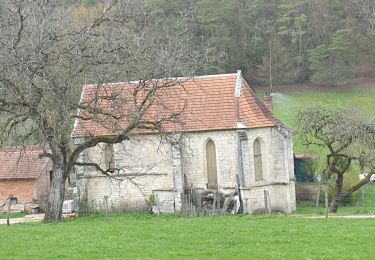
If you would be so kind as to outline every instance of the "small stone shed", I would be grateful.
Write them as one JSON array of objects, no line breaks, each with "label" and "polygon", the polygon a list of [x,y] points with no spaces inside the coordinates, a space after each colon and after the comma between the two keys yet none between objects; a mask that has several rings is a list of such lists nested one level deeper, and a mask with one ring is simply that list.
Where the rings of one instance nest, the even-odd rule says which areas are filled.
[{"label": "small stone shed", "polygon": [[12,204],[38,204],[41,209],[46,208],[49,191],[51,168],[52,169],[50,160],[47,158],[39,158],[39,154],[43,151],[42,147],[36,146],[29,146],[25,147],[7,147],[0,149],[0,205],[4,204],[9,196],[12,196]]},{"label": "small stone shed", "polygon": [[[97,171],[92,167],[80,167],[76,169],[77,185],[81,199],[84,198],[90,205],[98,210],[103,210],[106,198],[111,208],[121,208],[140,210],[147,207],[147,203],[154,194],[159,200],[161,211],[170,212],[179,212],[182,208],[181,195],[192,187],[203,192],[207,190],[216,190],[224,194],[230,194],[240,187],[244,210],[248,213],[262,212],[268,205],[273,211],[290,212],[295,211],[295,184],[293,158],[293,147],[291,131],[272,114],[271,96],[266,97],[267,105],[261,102],[254,91],[239,72],[231,74],[201,76],[190,79],[181,79],[180,84],[160,97],[164,101],[162,107],[151,109],[152,117],[165,116],[165,109],[172,110],[176,107],[184,107],[180,123],[172,122],[165,125],[164,130],[169,139],[161,139],[157,133],[140,133],[132,135],[130,140],[114,145],[100,144],[86,151],[79,159],[83,162],[97,162],[104,168],[115,168],[120,170],[113,173],[117,179],[107,177]],[[94,136],[109,136],[114,134],[110,127],[87,120],[77,119],[73,135],[77,141]],[[99,91],[102,96],[132,88],[135,83],[114,83],[105,85],[98,89],[96,85],[88,85],[83,88],[82,102],[89,100]],[[110,100],[103,98],[98,104],[103,107],[110,107]],[[126,120],[116,125],[127,125]]]}]

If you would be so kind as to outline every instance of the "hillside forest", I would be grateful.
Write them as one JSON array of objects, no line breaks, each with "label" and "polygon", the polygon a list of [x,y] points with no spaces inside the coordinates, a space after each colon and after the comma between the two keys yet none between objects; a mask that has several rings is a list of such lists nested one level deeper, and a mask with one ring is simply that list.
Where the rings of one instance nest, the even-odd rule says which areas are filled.
[{"label": "hillside forest", "polygon": [[[210,65],[209,70],[202,71],[201,74],[230,73],[240,69],[245,77],[254,84],[260,85],[296,83],[311,81],[315,83],[334,86],[349,82],[357,77],[371,77],[375,71],[375,1],[371,0],[144,0],[149,14],[157,18],[158,24],[161,28],[181,22],[179,18],[182,12],[189,12],[189,19],[185,19],[189,24],[191,40],[198,46],[202,44],[209,46],[219,55],[223,56],[222,61]],[[96,8],[102,4],[100,0],[68,0],[60,2],[61,8],[74,7],[79,18],[95,14]]]},{"label": "hillside forest", "polygon": [[[218,53],[223,53],[227,56],[224,62],[214,65],[211,69],[211,73],[223,73],[234,72],[240,68],[246,78],[256,84],[270,84],[270,79],[276,84],[310,81],[315,83],[335,86],[349,82],[356,77],[370,77],[374,74],[375,66],[375,1],[371,0],[147,0],[150,11],[160,18],[160,27],[165,23],[173,23],[175,18],[182,9],[191,9],[190,23],[194,25],[191,34],[195,42],[200,43],[205,42],[216,49]],[[86,5],[96,1],[85,1]]]}]

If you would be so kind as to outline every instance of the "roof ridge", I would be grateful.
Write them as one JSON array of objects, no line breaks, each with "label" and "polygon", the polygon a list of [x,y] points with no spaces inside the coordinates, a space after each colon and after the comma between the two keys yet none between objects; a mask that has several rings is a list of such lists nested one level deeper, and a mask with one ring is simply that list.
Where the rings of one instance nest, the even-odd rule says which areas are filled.
[{"label": "roof ridge", "polygon": [[[171,77],[155,79],[147,80],[146,82],[156,81],[165,80],[187,80],[202,79],[207,78],[224,77],[235,76],[238,74],[236,73],[230,73],[226,74],[222,74],[206,75],[197,76],[185,77]],[[142,80],[134,80],[130,81],[116,82],[103,83],[103,85],[109,86],[114,85],[131,84],[135,84],[140,82]],[[99,84],[85,84],[87,85],[83,85],[83,87],[94,87],[98,85]]]}]

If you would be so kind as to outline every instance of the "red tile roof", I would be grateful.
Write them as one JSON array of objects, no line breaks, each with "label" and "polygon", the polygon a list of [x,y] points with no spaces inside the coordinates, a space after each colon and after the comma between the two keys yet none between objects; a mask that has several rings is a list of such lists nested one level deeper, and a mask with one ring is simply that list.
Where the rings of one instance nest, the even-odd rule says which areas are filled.
[{"label": "red tile roof", "polygon": [[[253,90],[239,73],[220,75],[202,76],[189,79],[178,79],[173,82],[173,86],[160,89],[157,96],[145,115],[145,119],[152,121],[166,117],[172,113],[181,112],[180,122],[167,122],[163,124],[163,130],[169,132],[190,131],[202,131],[236,129],[239,122],[246,128],[256,128],[273,126],[281,124],[258,98]],[[100,107],[110,114],[118,116],[119,120],[106,116],[89,117],[87,112],[81,110],[79,115],[91,118],[87,120],[77,119],[73,134],[76,137],[93,135],[97,136],[104,135],[112,135],[129,124],[135,109],[134,89],[140,86],[136,81],[127,83],[117,83],[104,85],[99,88],[95,85],[84,86],[81,102],[87,105]],[[241,80],[240,96],[236,98],[235,89],[237,77]],[[151,84],[159,84],[172,83],[167,80],[159,80]],[[109,100],[116,95],[117,102]]]},{"label": "red tile roof", "polygon": [[0,179],[14,179],[37,178],[42,173],[51,170],[51,163],[50,159],[46,158],[39,158],[39,154],[41,154],[43,150],[42,147],[36,146],[29,146],[20,148],[14,147],[8,147],[0,149],[0,161],[1,165],[0,170]]}]

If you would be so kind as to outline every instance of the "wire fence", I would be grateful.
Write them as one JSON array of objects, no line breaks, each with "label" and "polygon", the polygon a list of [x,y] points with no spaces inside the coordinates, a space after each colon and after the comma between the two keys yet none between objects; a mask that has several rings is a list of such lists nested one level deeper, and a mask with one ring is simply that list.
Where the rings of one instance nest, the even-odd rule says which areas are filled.
[{"label": "wire fence", "polygon": [[[228,196],[220,193],[214,190],[208,190],[204,192],[199,192],[193,189],[188,189],[181,197],[182,208],[180,212],[182,216],[195,216],[216,215],[242,213],[246,213],[247,201],[241,201],[240,193],[234,192]],[[111,206],[106,199],[100,207],[93,201],[81,201],[75,196],[67,195],[65,200],[72,200],[74,206],[68,206],[74,208],[74,212],[81,216],[94,214],[100,212],[108,214],[113,213],[119,213],[139,211],[148,212],[158,214],[162,211],[157,199],[151,202],[151,201],[138,205],[129,209],[127,204],[121,205]],[[314,182],[301,182],[296,184],[296,200],[297,204],[296,213],[303,214],[324,214],[326,210],[325,191],[327,186]],[[350,195],[344,198],[339,205],[337,213],[342,214],[354,214],[375,213],[375,184],[369,183]],[[327,190],[328,208],[330,206],[334,193],[332,183]],[[7,209],[4,204],[0,211],[4,211]],[[23,211],[16,207],[13,210]],[[262,212],[256,213],[267,213],[267,209]]]},{"label": "wire fence", "polygon": [[[315,182],[306,182],[302,183],[296,183],[296,190],[297,213],[316,213],[320,214],[325,212],[326,205],[325,198],[325,194],[326,186]],[[337,213],[349,214],[368,213],[375,213],[375,184],[369,183],[353,193],[342,199],[339,205]],[[328,207],[330,207],[332,199],[334,195],[333,187],[332,185],[327,188]]]}]

